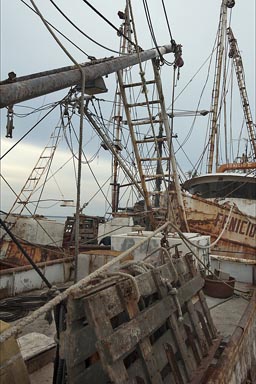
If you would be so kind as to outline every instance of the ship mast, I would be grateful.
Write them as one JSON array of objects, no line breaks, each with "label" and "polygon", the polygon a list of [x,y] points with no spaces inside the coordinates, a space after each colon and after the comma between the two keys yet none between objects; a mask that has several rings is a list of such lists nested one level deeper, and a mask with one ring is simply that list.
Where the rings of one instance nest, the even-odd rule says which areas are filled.
[{"label": "ship mast", "polygon": [[254,125],[247,92],[246,87],[244,75],[243,64],[241,55],[238,46],[237,41],[234,36],[231,28],[228,28],[227,32],[228,36],[228,40],[230,45],[229,57],[233,59],[239,89],[243,108],[245,119],[252,151],[252,158],[255,159],[256,157],[256,140],[255,127]]},{"label": "ship mast", "polygon": [[[131,21],[137,53],[139,60],[139,71],[140,81],[134,82],[127,82],[123,75],[122,71],[117,71],[120,92],[126,117],[126,123],[129,129],[129,133],[141,187],[143,191],[144,207],[147,220],[146,226],[154,229],[158,225],[153,211],[159,207],[161,191],[161,183],[165,184],[163,190],[168,191],[170,187],[170,173],[163,170],[171,167],[172,173],[172,179],[171,183],[174,188],[179,214],[177,218],[177,224],[186,230],[188,230],[185,211],[183,203],[172,141],[172,135],[166,110],[161,81],[159,73],[159,59],[152,59],[153,75],[150,80],[147,79],[140,59],[141,51],[138,45],[135,26],[130,2],[128,0]],[[181,56],[181,47],[173,42],[173,51],[175,54],[175,59]],[[135,93],[139,95],[135,100],[129,97]],[[163,146],[165,142],[165,148],[166,154],[163,153]],[[120,116],[116,117],[120,120]]]},{"label": "ship mast", "polygon": [[222,0],[219,25],[218,29],[217,44],[216,63],[215,67],[214,82],[212,94],[211,108],[212,114],[210,133],[209,145],[209,149],[207,163],[207,172],[211,174],[213,170],[214,154],[216,155],[216,165],[218,161],[218,150],[217,146],[218,130],[219,101],[220,95],[220,84],[222,72],[222,65],[224,49],[224,40],[226,32],[227,26],[227,8],[232,8],[235,4],[235,0]]},{"label": "ship mast", "polygon": [[[120,54],[122,55],[126,53],[131,54],[131,28],[130,23],[129,8],[127,4],[124,12],[118,11],[119,18],[125,20],[120,28],[122,30],[121,41],[121,45]],[[116,100],[115,98],[116,108],[116,112],[113,117],[114,131],[114,139],[115,149],[118,154],[122,150],[121,137],[121,124],[123,116],[122,115],[122,98],[117,84]],[[118,170],[120,165],[116,156],[115,155],[113,159],[112,174],[112,214],[116,213],[118,210],[119,194],[120,186],[118,182]],[[121,72],[123,73],[123,69]]]},{"label": "ship mast", "polygon": [[[170,172],[163,171],[166,165],[172,165],[173,184],[177,187],[181,223],[187,227],[185,212],[182,199],[172,144],[172,136],[166,112],[159,72],[159,58],[167,53],[174,52],[176,57],[179,52],[180,47],[174,43],[165,46],[143,51],[138,45],[136,40],[136,53],[130,53],[121,57],[98,60],[80,65],[80,70],[76,66],[61,68],[17,78],[16,75],[0,83],[0,108],[11,106],[16,103],[27,100],[81,83],[81,69],[85,78],[85,88],[93,80],[101,79],[102,76],[117,72],[120,93],[126,114],[126,123],[129,127],[130,138],[133,144],[133,152],[136,160],[138,173],[137,178],[137,188],[145,203],[146,213],[151,228],[155,228],[156,224],[153,212],[152,198],[161,193],[159,185],[161,180],[165,185],[165,190],[168,192]],[[127,84],[123,76],[123,69],[133,66],[139,64],[140,81],[132,84]],[[117,171],[120,164],[117,158],[114,165],[113,184],[115,191],[113,199],[113,212],[118,209],[118,194]],[[115,144],[115,155],[122,150],[117,148],[121,135],[121,113],[118,109]],[[151,62],[153,69],[153,80],[145,80],[145,74],[141,63],[147,61]],[[137,88],[144,99],[141,103],[135,100],[131,104],[127,99],[127,93],[132,93]],[[147,118],[141,118],[131,112],[142,106],[142,111],[147,111]],[[150,87],[158,90],[158,98],[153,95],[154,99],[149,100],[148,93]],[[135,28],[130,4],[128,0],[130,14],[127,18],[127,22],[131,19],[133,23],[132,28],[135,36]],[[158,175],[153,170],[152,164],[157,164]],[[166,155],[162,153],[163,142],[165,143]],[[154,188],[150,191],[147,184],[154,184]],[[158,109],[159,113],[155,113],[154,109]],[[164,126],[165,133],[161,133]],[[130,29],[126,26],[128,33]],[[159,134],[155,132],[159,129]]]}]

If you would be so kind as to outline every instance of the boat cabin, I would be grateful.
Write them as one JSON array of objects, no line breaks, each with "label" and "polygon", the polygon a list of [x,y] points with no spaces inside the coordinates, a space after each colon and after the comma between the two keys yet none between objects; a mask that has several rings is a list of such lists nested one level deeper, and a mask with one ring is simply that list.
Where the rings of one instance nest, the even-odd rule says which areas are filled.
[{"label": "boat cabin", "polygon": [[188,180],[183,184],[183,188],[192,194],[206,199],[227,198],[243,199],[252,200],[256,200],[256,181],[255,177],[250,176],[243,174],[235,174],[219,173],[217,174],[212,174],[200,176]]}]

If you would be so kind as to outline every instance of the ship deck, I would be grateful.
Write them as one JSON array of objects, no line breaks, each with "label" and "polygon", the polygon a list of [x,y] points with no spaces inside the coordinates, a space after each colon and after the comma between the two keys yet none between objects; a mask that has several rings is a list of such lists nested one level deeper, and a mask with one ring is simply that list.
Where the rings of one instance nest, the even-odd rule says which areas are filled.
[{"label": "ship deck", "polygon": [[[225,344],[229,341],[232,335],[239,324],[240,320],[242,317],[249,302],[249,293],[256,288],[251,285],[243,283],[236,282],[234,295],[229,298],[223,299],[212,297],[205,295],[208,307],[212,316],[213,322],[216,327],[218,332],[223,338]],[[23,329],[21,336],[33,332],[41,333],[49,337],[49,342],[54,341],[55,329],[54,321],[50,326],[43,316]],[[49,384],[52,382],[53,372],[53,362],[49,362],[41,368],[30,374],[31,384],[36,384],[39,382],[42,384]]]}]

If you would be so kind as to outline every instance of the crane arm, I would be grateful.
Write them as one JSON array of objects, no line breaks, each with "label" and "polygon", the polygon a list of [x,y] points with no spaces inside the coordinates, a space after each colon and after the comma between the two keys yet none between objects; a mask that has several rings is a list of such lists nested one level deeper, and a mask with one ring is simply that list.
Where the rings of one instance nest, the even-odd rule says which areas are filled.
[{"label": "crane arm", "polygon": [[[81,81],[81,74],[79,69],[75,67],[66,68],[53,70],[45,74],[35,74],[30,76],[26,76],[20,79],[16,78],[0,83],[0,108],[6,107],[10,105],[34,98],[79,84]],[[167,45],[154,49],[147,50],[140,52],[140,56],[136,53],[120,57],[112,58],[105,60],[96,61],[86,65],[82,64],[81,67],[85,75],[85,82],[87,83],[101,77],[136,64],[140,61],[143,62],[158,57],[160,53],[163,55],[169,53],[174,52],[175,48],[174,44],[170,45]]]}]

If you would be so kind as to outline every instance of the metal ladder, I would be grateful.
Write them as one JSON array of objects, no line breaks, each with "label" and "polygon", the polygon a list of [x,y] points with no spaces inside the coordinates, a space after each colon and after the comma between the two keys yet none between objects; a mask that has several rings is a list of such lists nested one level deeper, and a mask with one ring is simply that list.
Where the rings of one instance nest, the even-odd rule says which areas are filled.
[{"label": "metal ladder", "polygon": [[[50,137],[49,143],[47,145],[43,150],[37,162],[21,190],[21,191],[14,202],[6,218],[7,219],[10,214],[15,213],[18,215],[21,215],[29,201],[34,192],[35,192],[39,182],[46,173],[50,166],[58,144],[61,127],[56,127]],[[21,208],[17,211],[17,210],[18,208]]]},{"label": "metal ladder", "polygon": [[[141,185],[143,191],[146,208],[149,213],[149,220],[154,228],[155,224],[153,214],[151,197],[153,196],[155,200],[154,206],[159,205],[160,196],[163,191],[161,186],[164,182],[166,192],[171,181],[175,184],[176,188],[180,187],[172,143],[172,136],[162,90],[162,87],[157,60],[152,60],[153,72],[154,80],[146,81],[144,72],[140,71],[141,81],[127,84],[124,82],[122,70],[117,73],[119,85],[119,89],[124,107],[127,120],[126,122],[128,126]],[[144,101],[128,102],[127,91],[138,87],[142,90],[141,94],[144,95]],[[148,100],[147,86],[156,86],[156,95],[154,99]],[[186,222],[182,198],[178,198],[183,221]],[[143,109],[143,117],[140,117],[137,108]],[[157,107],[158,112],[153,114],[152,107]],[[147,109],[147,116],[145,117],[145,109]],[[151,189],[148,187],[151,182]]]},{"label": "metal ladder", "polygon": [[228,39],[230,46],[229,57],[233,59],[239,89],[243,108],[245,119],[251,145],[254,159],[256,156],[256,138],[255,129],[254,125],[251,111],[247,92],[245,82],[243,66],[242,59],[238,46],[237,41],[234,36],[231,28],[230,27],[227,29]]},{"label": "metal ladder", "polygon": [[[141,185],[145,201],[147,211],[152,211],[151,194],[161,192],[156,190],[156,184],[154,190],[149,190],[148,184],[157,183],[165,177],[169,177],[169,173],[164,174],[163,169],[163,161],[169,162],[169,157],[160,156],[162,145],[167,139],[163,135],[162,125],[164,120],[160,117],[154,117],[150,109],[153,106],[161,108],[160,99],[148,100],[145,96],[145,100],[138,102],[128,102],[127,92],[128,90],[141,88],[143,91],[143,95],[146,96],[148,86],[153,86],[156,84],[156,80],[145,81],[145,78],[140,82],[125,84],[122,72],[118,71],[119,92],[120,91],[124,107],[131,140]],[[147,109],[147,117],[139,117],[137,109]],[[158,169],[158,174],[152,172],[152,163],[154,164],[153,169]],[[158,129],[158,135],[154,132]],[[152,222],[152,216],[150,220]]]}]

